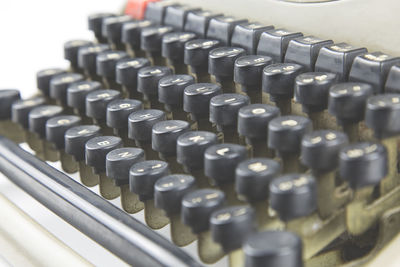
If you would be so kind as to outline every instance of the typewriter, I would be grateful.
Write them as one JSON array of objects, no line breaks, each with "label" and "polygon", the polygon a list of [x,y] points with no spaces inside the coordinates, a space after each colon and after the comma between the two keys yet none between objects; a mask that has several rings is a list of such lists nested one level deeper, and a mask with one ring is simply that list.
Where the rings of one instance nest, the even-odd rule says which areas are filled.
[{"label": "typewriter", "polygon": [[[398,29],[394,9],[371,0],[360,3],[356,1],[183,1],[129,0],[121,13],[98,13],[88,16],[88,29],[93,32],[93,40],[70,40],[64,44],[64,58],[71,62],[68,69],[50,67],[37,72],[37,94],[23,99],[17,89],[0,89],[0,172],[19,188],[102,247],[97,254],[108,254],[120,259],[107,266],[219,266],[242,267],[399,266],[400,260],[396,253],[400,245],[400,195],[399,150],[400,120],[400,40],[393,35]],[[15,266],[90,266],[95,264],[66,245],[4,197],[0,195],[0,264]],[[356,8],[367,22],[384,15],[379,26],[356,22]],[[339,21],[331,11],[341,13]]]}]

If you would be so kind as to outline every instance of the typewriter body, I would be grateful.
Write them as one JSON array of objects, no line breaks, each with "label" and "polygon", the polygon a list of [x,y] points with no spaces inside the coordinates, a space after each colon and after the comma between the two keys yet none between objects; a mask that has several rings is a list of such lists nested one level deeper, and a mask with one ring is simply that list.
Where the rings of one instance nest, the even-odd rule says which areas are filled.
[{"label": "typewriter body", "polygon": [[244,1],[180,0],[175,1],[129,0],[121,13],[98,13],[88,16],[88,29],[93,32],[93,40],[72,40],[64,43],[64,58],[69,61],[69,68],[50,68],[37,71],[37,91],[28,98],[22,98],[18,90],[3,88],[0,92],[0,172],[15,185],[2,184],[24,191],[22,202],[53,212],[70,225],[88,237],[69,247],[42,221],[38,223],[0,194],[0,264],[15,266],[190,266],[271,267],[358,266],[396,266],[400,265],[400,180],[399,162],[400,110],[400,38],[396,34],[400,25],[397,18],[400,3],[394,0],[382,2],[370,0],[326,1]]}]

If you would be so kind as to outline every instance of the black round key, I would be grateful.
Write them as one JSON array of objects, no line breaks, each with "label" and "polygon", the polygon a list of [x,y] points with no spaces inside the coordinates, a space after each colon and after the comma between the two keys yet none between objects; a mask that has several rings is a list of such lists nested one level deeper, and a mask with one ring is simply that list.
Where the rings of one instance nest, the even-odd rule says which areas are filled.
[{"label": "black round key", "polygon": [[64,58],[68,60],[74,68],[78,66],[78,50],[83,47],[86,47],[93,44],[92,42],[85,40],[72,40],[65,43],[64,44]]},{"label": "black round key", "polygon": [[248,22],[247,21],[246,19],[239,19],[229,16],[221,16],[211,19],[207,30],[207,38],[216,39],[220,41],[222,45],[227,46],[231,45],[231,40],[232,34],[236,25],[244,23]]},{"label": "black round key", "polygon": [[74,83],[70,85],[67,89],[67,104],[68,106],[76,109],[85,114],[86,96],[90,93],[101,88],[101,83],[100,83],[96,81],[83,81],[75,83]]},{"label": "black round key", "polygon": [[247,158],[247,151],[245,147],[240,145],[234,144],[224,143],[226,144],[218,144],[211,146],[207,148],[204,154],[204,172],[206,176],[210,178],[218,185],[229,183],[233,183],[235,178],[235,168],[239,163]]},{"label": "black round key", "polygon": [[340,124],[357,123],[363,120],[365,115],[365,110],[367,99],[373,93],[373,89],[371,85],[363,83],[356,83],[350,82],[348,83],[340,83],[332,86],[329,91],[329,95],[328,108],[329,112],[335,116]]},{"label": "black round key", "polygon": [[267,266],[274,267],[282,266],[289,267],[303,267],[302,252],[302,242],[299,236],[294,233],[286,231],[266,231],[259,233],[255,233],[249,236],[243,246],[243,250],[245,255],[245,267],[263,267]]},{"label": "black round key", "polygon": [[192,71],[195,73],[208,73],[208,58],[209,52],[220,45],[220,43],[218,40],[206,39],[196,39],[185,43],[184,51],[184,63],[191,66]]},{"label": "black round key", "polygon": [[69,115],[64,115],[62,116],[57,116],[47,120],[46,125],[46,140],[53,143],[57,149],[64,149],[65,147],[65,134],[67,130],[71,128],[80,124],[81,122],[81,118],[77,116]]},{"label": "black round key", "polygon": [[196,38],[196,36],[194,33],[186,32],[171,32],[173,33],[168,33],[163,36],[162,41],[162,56],[172,61],[172,62],[176,62],[183,63],[184,59],[184,51],[185,43]]},{"label": "black round key", "polygon": [[300,152],[301,146],[301,141],[304,135],[312,131],[312,124],[311,120],[305,117],[292,115],[278,117],[270,121],[268,128],[268,146],[273,149],[282,153],[296,153]]},{"label": "black round key", "polygon": [[150,200],[154,198],[154,185],[156,181],[165,176],[169,174],[168,163],[163,161],[155,160],[147,160],[135,164],[131,167],[129,177],[130,191],[138,194],[140,201]]},{"label": "black round key", "polygon": [[262,78],[262,90],[270,95],[271,100],[280,99],[288,99],[293,98],[294,92],[295,79],[304,69],[301,65],[293,63],[277,63],[265,67],[263,71]]},{"label": "black round key", "polygon": [[230,207],[222,208],[212,213],[210,220],[210,228],[213,240],[221,245],[224,251],[224,252],[228,253],[234,250],[239,249],[250,234],[256,231],[255,214],[254,209],[248,206],[232,206]]},{"label": "black round key", "polygon": [[168,25],[173,27],[175,31],[182,31],[186,23],[188,14],[192,12],[196,12],[202,10],[199,8],[195,8],[190,6],[176,5],[171,5],[166,8],[164,20],[165,25]]},{"label": "black round key", "polygon": [[300,174],[292,173],[276,178],[270,183],[269,192],[269,199],[270,207],[277,212],[280,219],[284,221],[288,221],[297,218],[309,215],[317,209],[317,187],[315,178],[313,176],[306,174]]},{"label": "black round key", "polygon": [[242,56],[238,58],[235,62],[234,69],[234,82],[241,84],[246,91],[246,87],[251,87],[256,89],[261,90],[263,68],[272,63],[272,58],[267,56],[257,55],[248,55],[246,56]]},{"label": "black round key", "polygon": [[400,135],[400,123],[398,119],[400,115],[400,94],[380,94],[382,95],[371,96],[367,101],[365,118],[365,122],[368,127],[374,130],[375,136],[379,138],[385,138]]},{"label": "black round key", "polygon": [[150,66],[150,61],[146,58],[127,58],[121,60],[117,62],[116,67],[116,82],[122,85],[124,85],[135,90],[137,89],[137,75],[139,70],[144,67]]},{"label": "black round key", "polygon": [[143,50],[149,52],[156,52],[161,53],[162,47],[162,37],[166,34],[173,31],[173,28],[168,26],[160,26],[156,27],[150,27],[142,30],[141,35],[140,43],[142,51]]},{"label": "black round key", "polygon": [[391,67],[386,80],[384,90],[385,93],[399,93],[400,91],[400,65],[395,65]]},{"label": "black round key", "polygon": [[44,104],[45,104],[45,99],[41,97],[35,97],[35,98],[24,100],[18,100],[13,103],[11,107],[11,117],[13,122],[16,123],[20,124],[23,128],[28,129],[29,125],[29,112],[33,109]]},{"label": "black round key", "polygon": [[281,170],[281,165],[276,161],[271,159],[265,158],[254,158],[243,161],[237,165],[235,172],[235,191],[241,196],[245,197],[246,201],[251,202],[261,201],[267,199],[269,190],[268,190],[270,182],[276,177],[278,176]]},{"label": "black round key", "polygon": [[181,209],[182,219],[183,223],[191,227],[193,233],[198,234],[205,231],[209,230],[210,225],[209,220],[212,213],[223,206],[225,201],[225,194],[221,191],[214,189],[199,189],[201,190],[196,190],[185,195],[182,200],[182,205]]},{"label": "black round key", "polygon": [[317,130],[319,131],[314,131],[308,134],[304,135],[301,145],[301,160],[304,165],[316,171],[321,172],[327,172],[335,170],[338,166],[338,156],[341,149],[349,143],[348,137],[343,132],[328,130]]},{"label": "black round key", "polygon": [[328,107],[329,89],[337,80],[338,78],[337,74],[325,72],[313,72],[309,73],[305,73],[301,74],[296,78],[295,83],[295,95],[296,101],[302,104],[303,109],[306,113],[317,112],[324,110]]},{"label": "black round key", "polygon": [[84,80],[84,76],[80,74],[74,73],[65,73],[67,74],[63,74],[53,77],[50,81],[50,97],[59,101],[62,105],[66,105],[67,103],[67,91],[68,87],[74,83],[79,82]]},{"label": "black round key", "polygon": [[99,136],[91,139],[86,142],[85,147],[85,154],[86,164],[93,167],[96,174],[105,173],[106,171],[106,157],[107,153],[115,149],[120,148],[123,146],[121,138],[112,136]]},{"label": "black round key", "polygon": [[261,34],[266,31],[275,28],[271,25],[267,26],[260,24],[257,22],[245,22],[247,23],[242,23],[235,26],[232,36],[231,41],[231,45],[241,47],[245,49],[247,53],[252,54],[256,54],[257,46],[259,42]]},{"label": "black round key", "polygon": [[221,47],[213,49],[209,52],[208,63],[208,70],[209,74],[214,75],[218,82],[225,79],[233,79],[234,71],[234,67],[236,59],[246,54],[245,50],[243,48],[235,47]]},{"label": "black round key", "polygon": [[99,54],[110,50],[110,49],[109,45],[103,44],[99,44],[95,45],[82,48],[78,50],[78,66],[83,69],[89,74],[91,75],[95,75],[96,73],[96,59]]},{"label": "black round key", "polygon": [[156,182],[154,186],[154,192],[155,206],[160,209],[164,210],[167,216],[170,216],[175,214],[180,213],[181,207],[182,198],[188,193],[194,190],[196,186],[196,182],[194,177],[189,175],[174,174],[163,177]]},{"label": "black round key", "polygon": [[44,106],[40,106],[33,109],[29,112],[29,130],[34,133],[38,134],[41,138],[45,138],[46,134],[46,121],[51,118],[59,115],[62,113],[63,109],[62,107],[53,105],[42,105]]},{"label": "black round key", "polygon": [[184,30],[186,31],[195,33],[197,37],[204,38],[206,35],[209,23],[212,18],[214,18],[222,16],[222,14],[218,13],[214,13],[209,11],[203,10],[199,10],[197,11],[193,11],[188,13],[186,21],[184,26]]},{"label": "black round key", "polygon": [[339,171],[341,179],[348,181],[350,185],[353,189],[359,189],[363,187],[376,185],[388,174],[388,167],[387,152],[384,146],[380,144],[371,142],[363,142],[361,143],[356,143],[349,145],[342,149],[339,155]]},{"label": "black round key", "polygon": [[238,133],[241,135],[251,139],[266,139],[268,134],[268,125],[271,120],[280,115],[280,111],[277,107],[265,104],[252,104],[250,105],[244,106],[239,110],[238,115]]},{"label": "black round key", "polygon": [[76,126],[71,128],[66,131],[65,136],[65,149],[66,153],[72,155],[77,161],[81,161],[85,160],[85,145],[87,141],[95,137],[100,135],[100,127],[93,125],[82,125],[80,126]]},{"label": "black round key", "polygon": [[126,147],[124,148],[118,148],[111,151],[106,155],[106,175],[110,178],[114,179],[115,186],[120,186],[129,183],[129,177],[131,166],[136,163],[144,161],[145,157],[145,154],[143,150],[139,148]]},{"label": "black round key", "polygon": [[156,23],[150,20],[143,20],[139,21],[125,22],[122,27],[122,32],[121,41],[126,44],[128,44],[134,49],[140,49],[140,36],[143,29],[148,27],[155,26]]},{"label": "black round key", "polygon": [[183,106],[184,89],[188,86],[194,84],[195,80],[193,76],[189,75],[180,74],[178,75],[172,75],[166,76],[159,80],[158,89],[158,96],[159,102],[163,103],[167,105],[171,105],[181,107]]},{"label": "black round key", "polygon": [[184,89],[184,93],[183,108],[185,112],[191,113],[194,120],[201,118],[209,118],[209,105],[210,101],[213,97],[222,93],[221,85],[210,83],[197,83],[188,86]]},{"label": "black round key", "polygon": [[61,74],[65,74],[66,70],[59,68],[48,68],[50,69],[45,69],[38,71],[36,75],[37,87],[42,93],[45,97],[50,95],[50,80],[54,77]]},{"label": "black round key", "polygon": [[183,165],[192,170],[197,169],[202,169],[204,166],[204,153],[207,148],[218,143],[217,135],[211,132],[203,131],[190,131],[179,136],[177,140],[177,162]]},{"label": "black round key", "polygon": [[102,24],[102,36],[108,39],[109,42],[119,45],[120,43],[121,45],[122,27],[123,23],[130,22],[128,21],[133,21],[132,17],[127,15],[121,15],[119,16],[104,18]]},{"label": "black round key", "polygon": [[131,99],[117,99],[109,103],[107,107],[106,122],[109,127],[117,129],[128,129],[128,118],[130,114],[134,112],[143,108],[142,102],[137,100]]},{"label": "black round key", "polygon": [[20,100],[20,93],[18,90],[14,89],[0,89],[0,120],[6,120],[11,119],[11,110],[12,104],[18,100]]},{"label": "black round key", "polygon": [[150,66],[148,67],[144,67],[139,70],[137,80],[138,78],[138,83],[137,90],[145,95],[157,95],[158,93],[158,83],[160,79],[168,75],[172,75],[172,69],[169,68],[164,66]]},{"label": "black round key", "polygon": [[120,92],[115,90],[96,90],[96,91],[89,93],[86,97],[86,115],[94,119],[101,120],[105,120],[106,118],[107,105],[112,101],[116,99],[119,99],[121,96]]},{"label": "black round key", "polygon": [[210,122],[217,124],[219,126],[233,126],[237,125],[238,115],[239,109],[249,104],[250,100],[248,96],[243,95],[239,94],[232,94],[228,93],[226,94],[221,94],[213,97],[210,101]]},{"label": "black round key", "polygon": [[147,109],[143,110],[139,110],[129,115],[128,120],[128,134],[129,138],[137,141],[144,142],[150,142],[152,138],[152,126],[159,122],[166,120],[166,116],[164,112],[160,110],[152,109]]},{"label": "black round key", "polygon": [[108,13],[95,13],[97,14],[93,14],[88,17],[88,28],[94,33],[95,37],[101,41],[102,39],[102,28],[103,20],[109,17],[114,17],[115,15],[116,14]]},{"label": "black round key", "polygon": [[152,149],[166,156],[176,156],[176,146],[177,140],[180,135],[185,133],[190,130],[190,125],[188,122],[179,120],[168,120],[166,121],[162,121],[155,124],[152,129]]},{"label": "black round key", "polygon": [[117,62],[122,59],[128,58],[128,54],[126,52],[120,51],[107,51],[101,53],[97,55],[96,60],[96,70],[98,75],[107,78],[113,79],[115,78],[116,68]]}]

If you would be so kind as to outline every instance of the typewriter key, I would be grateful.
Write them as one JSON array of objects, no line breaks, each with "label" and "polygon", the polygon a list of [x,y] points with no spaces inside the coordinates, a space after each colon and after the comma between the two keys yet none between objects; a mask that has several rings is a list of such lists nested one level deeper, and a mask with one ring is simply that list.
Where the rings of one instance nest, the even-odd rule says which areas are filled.
[{"label": "typewriter key", "polygon": [[304,37],[299,37],[291,40],[288,45],[285,55],[284,62],[287,63],[296,63],[304,66],[306,72],[310,72],[314,71],[315,64],[320,50],[323,47],[333,44],[332,40],[323,40],[313,36],[302,36]]},{"label": "typewriter key", "polygon": [[143,209],[144,205],[139,199],[137,194],[131,193],[129,185],[129,179],[130,169],[133,164],[144,161],[145,157],[144,151],[139,148],[135,148],[128,147],[124,148],[118,148],[111,151],[106,155],[106,175],[114,181],[115,186],[120,188],[121,199],[121,203],[122,207],[126,212],[131,213],[136,213]]},{"label": "typewriter key", "polygon": [[144,217],[147,224],[150,228],[155,229],[160,229],[169,223],[169,218],[165,216],[163,210],[159,209],[155,207],[154,198],[154,185],[156,181],[165,176],[169,175],[168,163],[163,161],[153,160],[149,160],[140,162],[133,165],[130,170],[129,179],[130,191],[138,195],[140,201],[144,203]]},{"label": "typewriter key", "polygon": [[268,147],[275,150],[279,158],[281,159],[284,173],[289,173],[299,171],[301,171],[302,167],[299,160],[301,144],[301,141],[304,135],[312,131],[312,123],[310,119],[300,116],[288,115],[275,118],[270,121],[268,127]]},{"label": "typewriter key", "polygon": [[173,33],[168,33],[163,36],[162,41],[162,57],[166,58],[167,66],[173,69],[175,74],[184,74],[188,72],[187,67],[184,63],[184,48],[186,43],[196,38],[196,36],[194,33],[186,32],[171,32]]},{"label": "typewriter key", "polygon": [[257,48],[257,55],[265,55],[271,57],[274,63],[279,63],[283,62],[288,45],[291,40],[303,36],[302,32],[291,32],[284,29],[271,29],[262,33],[259,40]]},{"label": "typewriter key", "polygon": [[189,113],[191,120],[195,122],[194,128],[198,130],[211,131],[211,132],[215,131],[215,130],[212,124],[209,120],[209,109],[210,101],[213,97],[222,93],[221,86],[216,84],[210,83],[197,83],[188,86],[184,89],[183,104],[183,110],[188,113]]},{"label": "typewriter key", "polygon": [[175,5],[171,5],[166,8],[164,20],[164,24],[168,26],[172,26],[175,31],[182,31],[184,28],[187,18],[188,14],[192,12],[200,11],[200,8],[195,8],[188,6]]},{"label": "typewriter key", "polygon": [[22,143],[24,139],[23,133],[20,129],[19,125],[11,120],[12,110],[12,106],[14,102],[20,101],[20,94],[18,90],[14,89],[0,89],[0,134],[12,140],[17,143]]},{"label": "typewriter key", "polygon": [[185,43],[184,51],[184,63],[188,66],[189,70],[189,74],[194,75],[196,78],[197,82],[210,82],[210,76],[208,72],[208,58],[209,52],[220,45],[220,43],[218,40],[206,39],[196,39]]},{"label": "typewriter key", "polygon": [[132,21],[133,21],[132,17],[127,15],[121,15],[119,16],[104,18],[101,26],[102,28],[102,36],[107,39],[108,43],[109,43],[113,50],[123,50],[124,46],[121,39],[122,33],[122,25],[127,22]]},{"label": "typewriter key", "polygon": [[295,83],[295,97],[296,101],[302,105],[303,112],[307,113],[310,118],[312,119],[314,128],[316,129],[333,128],[332,117],[326,112],[328,106],[329,92],[330,87],[337,82],[337,75],[333,73],[323,72],[315,72],[311,73],[305,73],[301,74],[296,78]]},{"label": "typewriter key", "polygon": [[97,14],[93,14],[88,17],[88,26],[89,30],[93,31],[95,37],[99,43],[105,43],[108,41],[107,40],[102,34],[102,26],[104,19],[111,17],[115,17],[117,15],[110,13],[95,13]]},{"label": "typewriter key", "polygon": [[170,224],[171,238],[173,243],[180,247],[185,246],[193,242],[197,237],[191,232],[191,228],[184,224],[181,219],[181,210],[182,198],[187,194],[195,189],[195,178],[189,175],[178,174],[174,174],[163,177],[157,181],[154,186],[154,190],[155,206],[160,209],[164,210],[165,214],[170,218]]},{"label": "typewriter key", "polygon": [[168,26],[153,26],[155,27],[150,27],[143,29],[141,33],[141,37],[140,41],[141,49],[145,51],[147,56],[153,65],[165,65],[165,60],[161,57],[162,43],[162,39],[164,35],[173,31],[173,28]]},{"label": "typewriter key", "polygon": [[49,103],[50,98],[50,80],[54,77],[61,74],[67,74],[66,70],[59,68],[47,68],[49,69],[44,69],[37,72],[36,75],[37,88],[39,89],[44,97],[46,97],[47,102]]},{"label": "typewriter key", "polygon": [[213,97],[210,101],[209,109],[210,115],[210,122],[215,123],[218,131],[222,137],[223,141],[227,143],[240,143],[239,134],[238,136],[237,129],[238,113],[240,108],[249,104],[250,100],[248,96],[243,95],[239,94],[221,94]]},{"label": "typewriter key", "polygon": [[222,87],[223,93],[232,93],[236,92],[235,85],[233,81],[234,75],[234,68],[236,59],[246,54],[244,49],[239,47],[220,47],[214,49],[209,52],[208,59],[208,71],[211,76],[211,80],[219,83]]},{"label": "typewriter key", "polygon": [[177,140],[180,135],[185,133],[190,130],[190,126],[188,122],[179,120],[168,120],[166,121],[162,121],[155,124],[152,129],[152,149],[158,152],[161,159],[169,163],[170,169],[172,173],[182,173],[183,169],[181,165],[177,162],[176,158],[176,154]]},{"label": "typewriter key", "polygon": [[164,24],[164,20],[166,9],[169,6],[174,6],[178,4],[168,1],[157,1],[155,2],[149,2],[145,11],[145,19],[147,19],[153,21],[157,24],[162,25]]},{"label": "typewriter key", "polygon": [[85,158],[85,143],[89,140],[100,135],[100,127],[93,125],[83,125],[81,126],[76,126],[69,129],[65,132],[65,152],[73,157],[76,162],[78,162],[78,167],[81,181],[85,186],[92,187],[98,184],[98,178],[92,171],[90,166],[86,165]]},{"label": "typewriter key", "polygon": [[117,62],[116,67],[116,82],[122,86],[122,92],[127,98],[131,98],[139,100],[142,99],[142,95],[137,91],[137,86],[138,82],[137,76],[139,70],[144,67],[150,66],[150,61],[145,58],[128,58],[126,59],[122,59]]},{"label": "typewriter key", "polygon": [[227,46],[231,45],[231,39],[233,31],[236,25],[243,23],[245,23],[248,21],[245,19],[237,19],[233,17],[227,16],[219,16],[221,17],[217,17],[210,20],[209,26],[207,30],[207,38],[211,39],[215,39],[220,41],[222,45]]},{"label": "typewriter key", "polygon": [[149,27],[156,26],[156,22],[149,20],[142,20],[140,21],[132,21],[124,23],[122,27],[122,35],[121,40],[123,41],[121,42],[125,44],[125,49],[128,54],[133,57],[144,57],[145,55],[144,51],[141,50],[140,43],[140,38],[142,30]]},{"label": "typewriter key", "polygon": [[71,108],[73,108],[74,113],[77,115],[81,116],[84,121],[87,117],[86,116],[86,96],[93,91],[101,89],[101,85],[99,82],[95,81],[82,81],[80,82],[74,83],[70,85],[67,89],[67,105]]},{"label": "typewriter key", "polygon": [[293,63],[277,63],[265,67],[263,70],[262,79],[263,103],[268,104],[275,103],[280,110],[283,115],[289,115],[293,112],[295,114],[299,114],[300,112],[295,110],[297,109],[296,103],[293,103],[293,111],[292,108],[292,99],[294,95],[294,90],[295,80],[298,75],[303,72],[304,68],[300,65]]},{"label": "typewriter key", "polygon": [[106,120],[107,126],[113,129],[115,135],[121,137],[126,147],[127,146],[134,146],[134,142],[128,138],[128,118],[130,114],[134,112],[143,108],[141,101],[130,99],[116,99],[109,103],[107,107]]},{"label": "typewriter key", "polygon": [[361,137],[359,131],[359,124],[364,118],[367,98],[373,93],[373,89],[370,84],[349,82],[347,83],[341,83],[331,86],[329,93],[328,109],[331,114],[335,116],[338,124],[342,126],[343,130],[348,136],[351,142],[359,141]]},{"label": "typewriter key", "polygon": [[189,12],[187,16],[186,22],[184,26],[184,31],[192,32],[195,33],[198,38],[205,38],[209,24],[210,20],[214,18],[222,16],[222,14],[217,13],[213,13],[209,11],[206,11],[201,10],[197,11]]},{"label": "typewriter key", "polygon": [[128,53],[121,51],[107,51],[98,54],[96,58],[96,68],[97,74],[102,78],[103,84],[105,88],[111,88],[118,89],[121,87],[115,82],[116,70],[117,61],[128,58]]},{"label": "typewriter key", "polygon": [[170,75],[166,76],[159,80],[158,87],[158,101],[164,104],[164,107],[167,112],[167,117],[177,120],[187,120],[187,114],[182,110],[183,106],[184,89],[188,86],[194,84],[195,80],[193,76],[189,75],[184,75]]},{"label": "typewriter key", "polygon": [[64,135],[68,129],[81,124],[81,118],[77,116],[69,115],[65,115],[61,116],[58,116],[48,119],[45,125],[46,136],[45,147],[45,156],[51,161],[55,161],[60,160],[62,169],[68,173],[74,173],[78,171],[78,164],[73,157],[65,152],[65,139]]},{"label": "typewriter key", "polygon": [[396,65],[395,65],[391,67],[386,80],[384,89],[385,93],[400,93],[400,66]]},{"label": "typewriter key", "polygon": [[[55,100],[57,104],[62,106],[65,108],[67,108],[67,91],[68,87],[74,83],[80,82],[84,80],[84,76],[80,74],[74,73],[67,73],[65,74],[57,75],[50,80],[50,97]],[[69,112],[69,107],[65,112]]]},{"label": "typewriter key", "polygon": [[195,177],[198,185],[201,188],[210,186],[204,173],[204,153],[207,148],[218,143],[217,135],[211,132],[201,131],[190,131],[179,136],[177,140],[177,162],[183,165],[185,172],[190,174]]},{"label": "typewriter key", "polygon": [[236,84],[236,88],[239,89],[238,91],[248,95],[252,103],[262,103],[262,75],[264,67],[272,63],[272,59],[267,56],[250,55],[240,57],[236,60],[234,68],[234,80]]},{"label": "typewriter key", "polygon": [[235,170],[237,165],[248,157],[246,147],[235,144],[224,143],[226,144],[219,144],[213,145],[207,148],[204,154],[204,173],[209,179],[210,177],[212,183],[220,188],[225,193],[227,200],[229,204],[235,204],[239,203],[235,193],[234,185],[235,179]]},{"label": "typewriter key", "polygon": [[281,114],[278,108],[270,105],[262,104],[252,104],[243,107],[239,109],[238,116],[238,131],[239,135],[245,137],[246,144],[248,145],[251,152],[252,156],[257,157],[265,156],[272,157],[274,152],[268,149],[268,125],[271,120]]},{"label": "typewriter key", "polygon": [[152,126],[159,122],[166,120],[166,116],[164,112],[160,110],[150,109],[145,109],[134,112],[128,116],[128,137],[135,141],[136,146],[140,147],[145,151],[146,159],[149,160],[155,160],[159,158],[158,153],[152,149]]},{"label": "typewriter key", "polygon": [[111,151],[118,148],[122,148],[122,142],[121,138],[112,136],[97,136],[99,137],[94,137],[86,142],[85,147],[85,154],[86,164],[92,167],[93,173],[97,175],[99,180],[99,191],[101,195],[106,199],[110,200],[116,198],[120,195],[120,191],[118,187],[115,186],[113,180],[106,175],[106,155]]},{"label": "typewriter key", "polygon": [[86,47],[84,47],[78,50],[78,66],[83,69],[86,77],[91,80],[101,81],[102,79],[97,74],[96,65],[96,61],[97,55],[110,50],[109,46],[105,44],[97,44],[99,45],[94,45]]},{"label": "typewriter key", "polygon": [[78,66],[78,51],[80,48],[89,46],[93,44],[92,42],[85,40],[72,40],[65,43],[64,44],[64,58],[70,62],[70,68],[71,72],[81,72],[81,71]]},{"label": "typewriter key", "polygon": [[191,228],[192,232],[197,235],[198,242],[197,247],[198,254],[200,258],[204,263],[209,264],[215,263],[224,256],[221,246],[213,241],[211,236],[209,219],[212,213],[218,209],[223,207],[225,200],[225,196],[223,192],[215,189],[199,189],[201,190],[196,190],[185,195],[182,200],[181,215],[183,223]]},{"label": "typewriter key", "polygon": [[248,54],[256,54],[256,51],[260,36],[264,31],[270,30],[274,28],[273,26],[266,26],[262,25],[257,22],[245,22],[247,23],[242,23],[235,26],[232,36],[231,41],[231,45],[244,48]]}]

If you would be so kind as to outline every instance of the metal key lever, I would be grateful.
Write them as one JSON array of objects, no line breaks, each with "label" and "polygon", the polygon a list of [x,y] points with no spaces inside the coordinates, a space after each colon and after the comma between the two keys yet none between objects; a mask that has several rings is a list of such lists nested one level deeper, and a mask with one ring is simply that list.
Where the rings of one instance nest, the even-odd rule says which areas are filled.
[{"label": "metal key lever", "polygon": [[0,136],[0,171],[14,183],[62,218],[129,264],[136,266],[202,266],[184,252],[139,222],[70,178],[20,148],[15,144],[4,137]]}]

